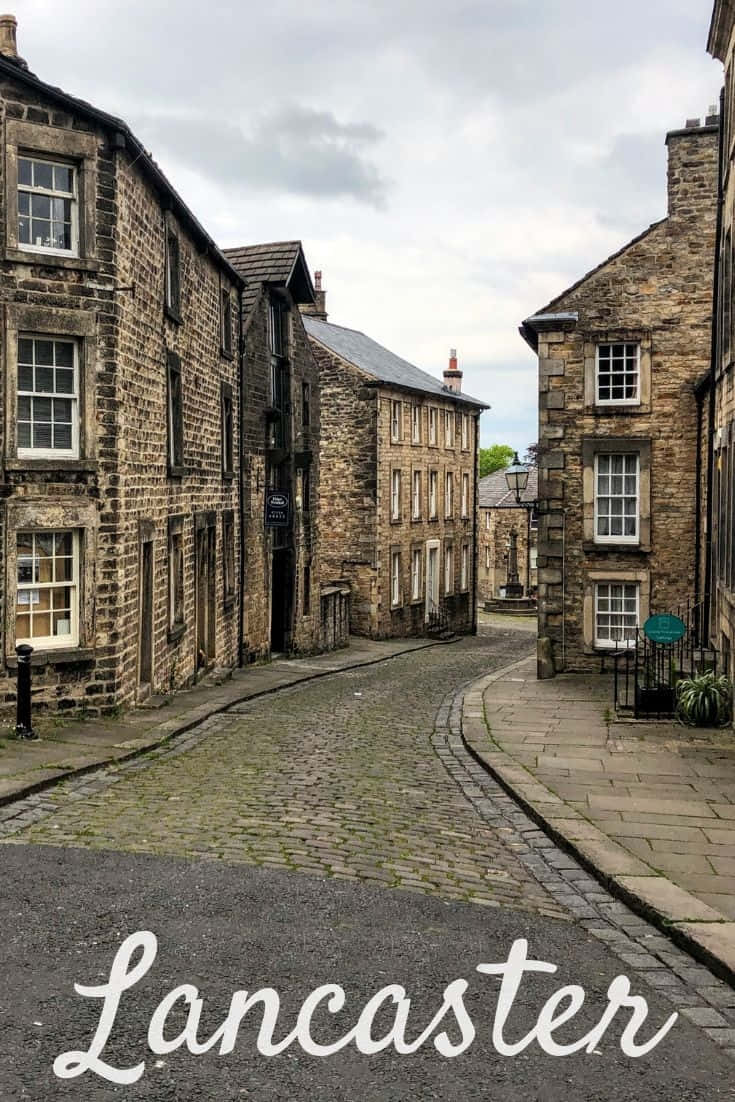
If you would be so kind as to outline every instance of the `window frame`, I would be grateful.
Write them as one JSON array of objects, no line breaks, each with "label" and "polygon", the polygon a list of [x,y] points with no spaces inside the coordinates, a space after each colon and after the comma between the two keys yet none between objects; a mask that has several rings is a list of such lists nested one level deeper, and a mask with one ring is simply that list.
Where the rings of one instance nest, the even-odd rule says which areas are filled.
[{"label": "window frame", "polygon": [[[180,477],[184,472],[184,407],[183,376],[180,357],[171,350],[167,350],[167,459],[169,476]],[[178,378],[178,391],[180,400],[178,410],[174,407],[175,389],[173,384],[174,378]]]},{"label": "window frame", "polygon": [[428,406],[428,447],[438,447],[438,407],[434,406]]},{"label": "window frame", "polygon": [[164,311],[167,317],[177,323],[181,323],[182,319],[181,302],[181,255],[180,236],[178,230],[170,221],[166,220],[165,225],[164,287]]},{"label": "window frame", "polygon": [[[183,635],[186,627],[185,609],[186,593],[186,552],[184,536],[187,518],[185,514],[168,517],[167,551],[168,559],[168,643],[175,642]],[[180,619],[177,615],[178,611],[175,544],[180,540],[181,568]]]},{"label": "window frame", "polygon": [[[640,627],[641,591],[641,583],[637,581],[610,578],[610,580],[598,580],[593,583],[593,646],[597,649],[629,649],[635,645],[635,629]],[[621,598],[623,602],[626,600],[625,593],[626,586],[632,588],[635,593],[635,623],[632,628],[634,634],[632,638],[619,640],[605,638],[599,635],[600,597],[599,589],[603,586],[607,586],[610,591],[615,587],[620,587],[623,591]],[[614,613],[610,609],[603,614],[609,616],[611,620]],[[622,616],[631,615],[623,609],[620,614]],[[608,600],[613,601],[612,592],[609,593]],[[626,626],[622,625],[624,631]]]},{"label": "window frame", "polygon": [[412,473],[412,510],[411,517],[413,521],[421,520],[422,514],[422,471],[419,469],[414,469]]},{"label": "window frame", "polygon": [[420,445],[422,436],[421,429],[421,414],[422,408],[420,404],[414,403],[412,407],[411,436],[413,445]]},{"label": "window frame", "polygon": [[402,472],[400,468],[391,468],[390,499],[390,519],[393,524],[401,521],[402,511],[401,507],[402,487]]},{"label": "window frame", "polygon": [[[78,459],[80,455],[82,382],[81,374],[81,351],[79,338],[63,334],[33,333],[24,330],[17,333],[15,342],[16,350],[16,384],[15,419],[16,441],[19,436],[19,405],[21,397],[30,397],[32,402],[37,398],[47,397],[52,401],[56,398],[71,401],[72,405],[71,436],[71,447],[67,449],[23,447],[18,442],[16,451],[19,459],[58,460]],[[70,344],[73,350],[72,366],[74,389],[72,393],[66,393],[27,391],[20,391],[20,355],[19,346],[21,340],[42,341]]]},{"label": "window frame", "polygon": [[470,451],[469,436],[469,416],[466,412],[461,415],[461,449],[464,451]]},{"label": "window frame", "polygon": [[438,520],[438,469],[433,469],[429,471],[429,476],[427,489],[428,501],[428,520]]},{"label": "window frame", "polygon": [[455,421],[455,414],[453,410],[445,410],[445,424],[444,428],[445,436],[445,448],[451,450],[455,449],[455,432],[456,428]]},{"label": "window frame", "polygon": [[390,438],[392,443],[400,443],[402,440],[402,400],[391,399],[390,412]]},{"label": "window frame", "polygon": [[234,427],[235,423],[233,389],[230,383],[222,381],[220,385],[222,474],[224,478],[234,478]]},{"label": "window frame", "polygon": [[392,609],[401,607],[403,603],[402,596],[402,583],[401,572],[402,568],[401,559],[401,551],[398,549],[391,549],[390,554],[390,596]]},{"label": "window frame", "polygon": [[445,543],[444,554],[443,585],[445,597],[454,594],[455,590],[455,581],[454,546],[452,542]]},{"label": "window frame", "polygon": [[[650,438],[631,436],[609,437],[590,437],[582,436],[583,492],[583,549],[590,551],[616,546],[648,552],[651,548],[651,488],[652,444]],[[639,538],[636,544],[630,540],[620,542],[617,536],[601,542],[595,539],[596,526],[595,507],[595,457],[599,454],[635,453],[639,454],[638,509]]]},{"label": "window frame", "polygon": [[235,602],[237,588],[236,584],[235,515],[233,510],[227,509],[222,512],[222,569],[223,605],[226,610],[232,607]]},{"label": "window frame", "polygon": [[423,547],[412,547],[411,552],[411,603],[424,602],[423,583]]},{"label": "window frame", "polygon": [[[80,251],[79,202],[80,167],[76,160],[60,158],[47,153],[39,154],[23,150],[18,152],[18,180],[16,190],[16,210],[18,222],[18,247],[21,251],[46,256],[57,256],[78,259]],[[58,198],[70,201],[70,245],[69,249],[52,246],[42,246],[20,241],[20,222],[19,197],[22,192],[29,195],[47,196],[51,200]],[[32,163],[45,163],[55,167],[71,169],[73,175],[71,192],[62,192],[20,183],[20,161],[28,161]]]},{"label": "window frame", "polygon": [[[637,451],[619,452],[606,452],[595,453],[594,461],[594,542],[598,544],[621,544],[638,545],[640,541],[641,523],[641,464],[640,455]],[[616,458],[627,459],[631,457],[635,457],[635,468],[636,490],[635,495],[624,493],[599,495],[599,467],[600,461],[603,457],[609,460]],[[607,498],[611,501],[615,499],[625,499],[635,496],[635,531],[633,535],[619,534],[599,535],[599,523],[602,518],[599,509],[599,501],[601,496]],[[616,515],[611,512],[605,516],[608,521],[612,520]],[[619,477],[625,478],[629,477],[628,472],[624,471]],[[624,512],[620,514],[623,524],[627,518]],[[608,472],[606,477],[613,478],[612,472]]]},{"label": "window frame", "polygon": [[231,359],[234,357],[233,334],[233,316],[231,290],[227,287],[221,286],[220,291],[220,353],[223,357]]},{"label": "window frame", "polygon": [[465,592],[469,591],[470,585],[470,574],[469,553],[470,545],[466,542],[462,542],[460,552],[460,592]]},{"label": "window frame", "polygon": [[[601,407],[641,406],[642,377],[641,364],[641,341],[610,340],[608,341],[598,341],[595,350],[595,405]],[[627,376],[627,347],[635,346],[635,362],[636,394],[635,398],[600,398],[600,356],[602,347],[611,349],[616,345],[622,345],[624,349],[623,358],[624,364],[623,377],[624,381],[623,385],[625,389],[625,380]],[[609,386],[612,391],[613,370],[611,365],[609,374],[611,380]],[[612,365],[612,351],[609,358]]]},{"label": "window frame", "polygon": [[469,511],[470,485],[470,477],[468,472],[461,472],[461,499],[460,506],[462,519],[468,519],[470,514]]},{"label": "window frame", "polygon": [[445,471],[444,506],[444,520],[453,519],[454,505],[454,497],[453,470]]},{"label": "window frame", "polygon": [[[14,633],[15,645],[28,644],[40,652],[78,648],[80,643],[81,561],[80,562],[81,544],[79,529],[61,526],[53,529],[21,527],[15,531],[15,578],[13,603],[14,615]],[[33,537],[34,541],[37,536],[54,536],[72,534],[72,577],[69,581],[53,582],[40,582],[19,583],[18,578],[18,541],[23,535]],[[19,636],[17,626],[20,605],[18,600],[20,592],[29,592],[42,589],[52,590],[65,588],[72,589],[70,613],[70,632],[62,636]],[[49,618],[53,616],[53,609],[49,609]]]}]

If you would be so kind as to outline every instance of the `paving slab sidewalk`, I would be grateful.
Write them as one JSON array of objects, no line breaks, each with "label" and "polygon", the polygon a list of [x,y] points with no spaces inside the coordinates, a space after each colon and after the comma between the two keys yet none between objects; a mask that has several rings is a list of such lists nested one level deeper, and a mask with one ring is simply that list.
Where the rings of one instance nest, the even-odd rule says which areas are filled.
[{"label": "paving slab sidewalk", "polygon": [[346,649],[301,659],[281,659],[206,678],[193,688],[176,693],[155,706],[134,709],[120,717],[88,720],[38,714],[39,741],[25,741],[12,738],[0,739],[0,805],[37,791],[70,775],[82,773],[108,763],[131,758],[189,730],[204,720],[233,705],[298,683],[349,669],[387,660],[410,651],[447,643],[423,639],[380,641],[352,637]]},{"label": "paving slab sidewalk", "polygon": [[570,674],[538,682],[533,658],[476,682],[464,696],[463,736],[469,748],[545,827],[622,898],[663,926],[731,979],[735,978],[735,733],[729,729],[692,730],[673,722],[640,723],[615,720],[611,676]]}]

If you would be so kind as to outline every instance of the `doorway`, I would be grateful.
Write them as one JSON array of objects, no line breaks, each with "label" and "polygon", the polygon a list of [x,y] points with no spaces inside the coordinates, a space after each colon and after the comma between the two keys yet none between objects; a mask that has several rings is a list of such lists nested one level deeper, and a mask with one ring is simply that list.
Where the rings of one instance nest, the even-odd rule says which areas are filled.
[{"label": "doorway", "polygon": [[285,651],[288,645],[293,589],[293,572],[291,568],[291,551],[288,547],[279,548],[275,547],[272,554],[271,615],[271,627],[270,640],[272,653],[280,653]]},{"label": "doorway", "polygon": [[152,524],[141,523],[139,531],[139,621],[138,644],[138,696],[144,700],[152,692],[154,655],[153,646],[153,595],[154,573],[154,550]]},{"label": "doorway", "polygon": [[429,620],[431,614],[437,612],[439,608],[440,575],[439,560],[439,540],[427,541],[426,550],[426,603],[425,612],[426,620]]},{"label": "doorway", "polygon": [[196,619],[196,670],[205,670],[215,661],[216,653],[216,513],[197,514],[195,520],[196,532],[195,597]]}]

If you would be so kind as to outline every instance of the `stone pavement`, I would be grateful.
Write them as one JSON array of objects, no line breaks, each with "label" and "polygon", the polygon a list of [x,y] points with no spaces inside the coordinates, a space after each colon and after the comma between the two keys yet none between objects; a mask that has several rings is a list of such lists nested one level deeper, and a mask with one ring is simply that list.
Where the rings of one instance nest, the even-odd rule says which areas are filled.
[{"label": "stone pavement", "polygon": [[125,761],[191,729],[199,723],[239,702],[271,693],[284,687],[315,679],[339,671],[380,662],[414,650],[445,645],[423,639],[380,641],[351,637],[349,648],[304,659],[280,659],[234,671],[211,675],[192,688],[155,701],[155,706],[138,708],[121,716],[98,719],[40,713],[34,716],[34,725],[41,739],[35,742],[18,740],[11,736],[15,719],[7,719],[0,738],[0,805],[28,793],[40,790],[70,775],[86,772],[108,762]]},{"label": "stone pavement", "polygon": [[642,723],[614,721],[611,677],[604,675],[561,675],[552,680],[537,681],[534,659],[527,659],[497,678],[490,676],[477,683],[466,696],[463,735],[469,746],[556,837],[561,839],[623,897],[660,920],[675,925],[683,940],[693,938],[735,970],[735,736],[731,730],[693,730],[671,722]]}]

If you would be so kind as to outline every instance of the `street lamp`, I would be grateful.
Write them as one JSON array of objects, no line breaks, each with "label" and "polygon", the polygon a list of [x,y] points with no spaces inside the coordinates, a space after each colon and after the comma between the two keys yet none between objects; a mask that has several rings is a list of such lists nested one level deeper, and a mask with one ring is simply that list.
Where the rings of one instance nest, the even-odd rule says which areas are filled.
[{"label": "street lamp", "polygon": [[509,489],[515,496],[516,503],[521,505],[521,495],[526,488],[528,482],[529,472],[528,467],[520,463],[517,452],[514,453],[514,460],[512,465],[506,469],[505,474],[506,481]]}]

